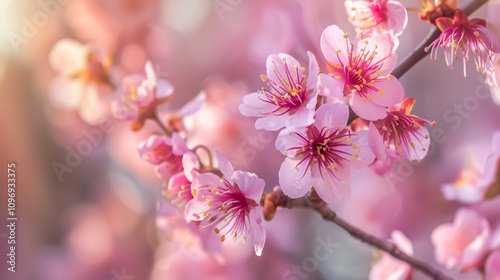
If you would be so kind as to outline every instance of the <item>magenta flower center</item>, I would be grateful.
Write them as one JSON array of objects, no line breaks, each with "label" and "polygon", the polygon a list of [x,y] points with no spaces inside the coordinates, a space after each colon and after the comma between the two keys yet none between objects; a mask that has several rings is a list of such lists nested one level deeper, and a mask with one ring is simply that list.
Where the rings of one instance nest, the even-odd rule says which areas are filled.
[{"label": "magenta flower center", "polygon": [[312,91],[307,91],[305,78],[306,78],[304,66],[300,69],[294,64],[294,71],[291,72],[287,66],[287,61],[283,60],[285,65],[284,70],[280,71],[277,66],[273,71],[279,80],[277,81],[270,79],[264,75],[261,75],[261,79],[267,82],[268,89],[263,88],[258,91],[260,100],[275,105],[276,109],[270,112],[264,112],[261,114],[274,114],[283,115],[289,113],[293,114],[306,100],[307,96]]},{"label": "magenta flower center", "polygon": [[172,172],[178,172],[182,171],[182,156],[175,155],[173,152],[172,147],[164,143],[161,143],[155,147],[150,150],[146,152],[145,158],[149,161],[155,164],[160,164],[165,162],[169,163],[170,168]]},{"label": "magenta flower center", "polygon": [[[423,135],[419,130],[425,123],[425,121],[415,116],[406,115],[402,112],[389,112],[386,118],[382,122],[382,129],[381,134],[383,138],[384,142],[387,142],[388,148],[394,147],[398,156],[403,157],[402,148],[406,150],[415,149],[414,139],[419,142],[418,145],[423,146],[419,139],[423,138],[428,139],[429,135]],[[427,149],[422,148],[424,152]]]},{"label": "magenta flower center", "polygon": [[[222,243],[226,238],[226,235],[230,235],[235,240],[242,236],[244,243],[249,233],[249,227],[248,216],[251,209],[257,205],[253,200],[249,200],[240,190],[237,184],[232,185],[225,179],[221,179],[221,183],[223,183],[223,187],[217,186],[210,190],[212,191],[204,191],[199,193],[195,190],[193,190],[193,196],[201,195],[205,201],[206,211],[195,215],[206,217],[208,222],[207,227],[215,226],[214,232],[222,235],[220,239]],[[202,188],[209,188],[212,186],[205,186]]]},{"label": "magenta flower center", "polygon": [[[341,50],[337,51],[337,57],[341,64],[334,64],[327,61],[327,66],[329,70],[335,78],[345,80],[345,84],[344,95],[347,96],[354,90],[365,100],[367,98],[372,101],[373,97],[368,97],[367,93],[369,89],[383,95],[384,91],[378,89],[375,84],[380,77],[380,70],[382,67],[384,62],[388,57],[378,60],[374,60],[377,55],[377,46],[375,46],[375,50],[368,50],[364,47],[357,55],[353,55],[353,46],[349,44],[348,37],[349,36],[345,35],[347,47],[350,50],[348,54],[348,61],[342,61],[339,55]],[[363,42],[368,46],[368,40]],[[389,79],[392,77],[388,76],[386,77]]]},{"label": "magenta flower center", "polygon": [[[307,130],[307,135],[295,134],[302,139],[302,145],[298,147],[294,147],[287,150],[288,151],[296,151],[295,157],[301,159],[297,166],[297,167],[305,163],[308,167],[312,167],[317,163],[322,177],[326,174],[331,173],[335,176],[334,169],[341,173],[345,167],[346,163],[358,158],[359,149],[356,145],[351,143],[351,133],[349,130],[340,128],[331,128],[323,127],[320,131],[316,126],[312,125]],[[305,169],[303,177],[308,170]]]}]

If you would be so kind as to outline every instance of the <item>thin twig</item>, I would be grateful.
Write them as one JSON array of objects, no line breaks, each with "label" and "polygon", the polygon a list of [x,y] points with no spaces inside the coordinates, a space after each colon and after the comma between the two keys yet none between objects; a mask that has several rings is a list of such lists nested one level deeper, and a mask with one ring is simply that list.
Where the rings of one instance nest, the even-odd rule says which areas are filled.
[{"label": "thin twig", "polygon": [[266,196],[261,202],[264,207],[264,215],[269,214],[274,217],[274,213],[267,213],[265,211],[272,212],[271,207],[275,210],[279,207],[311,209],[321,215],[324,220],[333,222],[349,233],[351,236],[388,253],[395,258],[405,262],[414,268],[431,277],[436,280],[448,280],[453,279],[430,265],[413,257],[408,255],[400,250],[395,244],[378,238],[361,230],[338,216],[334,211],[329,208],[327,204],[318,197],[314,192],[303,197],[294,199],[287,197],[279,188],[275,188],[274,192]]},{"label": "thin twig", "polygon": [[[441,32],[440,30],[434,27],[430,32],[424,41],[417,46],[411,54],[407,57],[396,67],[392,73],[395,77],[399,78],[415,65],[423,58],[428,54],[425,52],[425,48],[438,38]],[[484,4],[488,2],[488,0],[473,0],[466,5],[462,10],[465,14],[469,16],[471,14]]]},{"label": "thin twig", "polygon": [[165,127],[161,122],[155,114],[154,117],[150,118],[152,120],[160,127],[165,134],[166,135],[170,137],[172,136],[172,132]]}]

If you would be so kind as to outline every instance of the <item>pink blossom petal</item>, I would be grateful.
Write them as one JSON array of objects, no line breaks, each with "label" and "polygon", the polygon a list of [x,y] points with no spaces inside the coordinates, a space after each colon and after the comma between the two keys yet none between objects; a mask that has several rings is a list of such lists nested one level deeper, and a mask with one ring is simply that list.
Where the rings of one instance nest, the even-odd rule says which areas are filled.
[{"label": "pink blossom petal", "polygon": [[227,158],[223,155],[217,151],[215,151],[218,165],[218,169],[222,172],[224,178],[227,179],[232,185],[232,179],[231,179],[234,172],[234,170],[231,164]]},{"label": "pink blossom petal", "polygon": [[397,245],[400,250],[409,255],[413,255],[413,247],[411,242],[401,231],[397,230],[394,230],[391,235],[391,240],[395,243],[393,244]]},{"label": "pink blossom petal", "polygon": [[[273,81],[278,84],[281,84],[282,78],[283,76],[287,81],[286,77],[287,73],[285,69],[294,77],[299,78],[296,74],[296,70],[295,66],[300,70],[302,66],[296,59],[291,56],[287,54],[281,53],[277,55],[273,54],[268,56],[266,63],[267,73],[267,78]],[[285,60],[286,62],[286,68],[285,65]]]},{"label": "pink blossom petal", "polygon": [[[421,160],[426,156],[429,149],[430,141],[429,132],[425,127],[421,127],[414,133],[410,133],[408,134],[410,138],[408,142],[408,146],[402,146],[403,152],[403,156],[408,159],[413,160]],[[411,146],[413,142],[413,147]]]},{"label": "pink blossom petal", "polygon": [[306,107],[300,107],[296,112],[285,119],[285,126],[288,127],[306,127],[310,125],[314,122],[314,117],[315,113],[314,110],[307,109]]},{"label": "pink blossom petal", "polygon": [[262,130],[262,129],[270,131],[274,131],[278,130],[284,126],[287,118],[289,116],[285,115],[278,116],[276,115],[268,115],[267,117],[261,118],[256,120],[255,124],[255,128],[258,130]]},{"label": "pink blossom petal", "polygon": [[186,205],[184,214],[187,221],[200,221],[204,219],[204,217],[197,214],[207,210],[206,202],[207,201],[203,200],[192,199]]},{"label": "pink blossom petal", "polygon": [[81,118],[87,123],[92,125],[96,125],[101,123],[109,116],[111,112],[110,107],[112,94],[112,90],[109,86],[105,85],[101,85],[93,83],[86,83],[84,89],[79,105],[78,112]]},{"label": "pink blossom petal", "polygon": [[477,32],[479,32],[480,36],[483,40],[488,49],[490,49],[494,52],[499,53],[500,51],[500,42],[493,31],[490,30],[485,27],[481,26],[477,27],[476,28]]},{"label": "pink blossom petal", "polygon": [[[350,197],[351,193],[350,186],[346,182],[342,182],[332,176],[331,173],[326,174],[322,173],[325,178],[324,181],[317,167],[312,167],[312,176],[313,178],[312,183],[315,189],[318,194],[325,202],[329,203],[333,203],[341,201],[346,200]],[[343,171],[349,171],[347,169]]]},{"label": "pink blossom petal", "polygon": [[406,27],[408,19],[407,12],[406,8],[398,1],[393,1],[389,0],[391,1],[387,1],[387,18],[388,22],[387,27],[393,32],[395,36],[401,35],[403,31]]},{"label": "pink blossom petal", "polygon": [[354,112],[360,117],[366,120],[375,121],[384,118],[387,114],[386,112],[387,108],[383,106],[378,105],[367,99],[363,100],[360,94],[354,93],[351,107]]},{"label": "pink blossom petal", "polygon": [[147,79],[148,84],[152,85],[156,85],[158,80],[157,74],[151,61],[147,61],[145,65],[145,71]]},{"label": "pink blossom petal", "polygon": [[496,280],[500,279],[500,250],[496,250],[491,253],[486,261],[485,265],[486,279]]},{"label": "pink blossom petal", "polygon": [[498,1],[488,1],[487,11],[487,15],[486,19],[487,23],[487,28],[491,30],[496,34],[497,38],[500,38],[500,17],[498,16],[500,13],[500,2]]},{"label": "pink blossom petal", "polygon": [[237,184],[241,191],[245,196],[246,198],[254,200],[258,205],[262,197],[262,194],[265,187],[265,182],[256,175],[252,173],[237,171],[233,173],[231,179]]},{"label": "pink blossom petal", "polygon": [[192,185],[192,189],[197,191],[200,187],[205,186],[209,186],[213,187],[218,186],[222,186],[222,184],[220,181],[220,177],[212,173],[203,173],[198,176],[193,180]]},{"label": "pink blossom petal", "polygon": [[321,49],[326,60],[331,63],[340,65],[341,61],[346,62],[348,61],[347,55],[351,50],[352,44],[347,40],[349,39],[344,38],[345,34],[339,27],[335,25],[331,25],[324,30],[321,36]]},{"label": "pink blossom petal", "polygon": [[[394,43],[388,38],[384,36],[377,36],[358,43],[357,50],[357,54],[366,53],[377,53],[374,57],[372,63],[381,63],[380,75],[385,76],[389,74],[393,69],[397,61],[397,57],[393,50],[394,48]],[[365,43],[368,42],[368,44]]]},{"label": "pink blossom petal", "polygon": [[165,80],[161,79],[157,81],[156,87],[156,91],[155,98],[158,99],[163,99],[168,97],[172,95],[174,91],[174,88],[172,84]]},{"label": "pink blossom petal", "polygon": [[349,116],[349,109],[347,105],[337,103],[335,104],[325,104],[320,107],[316,112],[315,119],[315,125],[320,128],[325,127],[334,127],[336,128],[341,127],[346,127]]},{"label": "pink blossom petal", "polygon": [[186,177],[191,183],[198,174],[198,171],[196,171],[200,169],[200,164],[197,157],[196,156],[193,152],[188,152],[183,155],[182,162],[185,177]]},{"label": "pink blossom petal", "polygon": [[371,149],[369,144],[368,139],[369,132],[367,130],[363,130],[357,132],[351,136],[352,143],[356,145],[359,150],[358,156],[355,160],[351,161],[350,166],[356,168],[361,168],[366,167],[371,164],[372,164],[375,159],[375,155]]},{"label": "pink blossom petal", "polygon": [[183,138],[177,132],[173,132],[172,135],[172,150],[175,155],[181,156],[187,152],[189,151],[189,150]]},{"label": "pink blossom petal", "polygon": [[464,267],[477,266],[480,262],[487,251],[491,242],[492,236],[492,232],[489,224],[487,220],[483,219],[479,220],[480,226],[480,234],[475,238],[473,242],[468,245],[463,254],[462,265],[460,266]]},{"label": "pink blossom petal", "polygon": [[446,184],[441,187],[441,190],[446,200],[456,200],[467,204],[476,203],[482,201],[486,190],[477,187],[476,185],[468,184],[458,186],[454,184]]},{"label": "pink blossom petal", "polygon": [[165,181],[169,181],[174,174],[178,171],[176,167],[170,162],[166,161],[154,166],[154,171],[158,177]]},{"label": "pink blossom petal", "polygon": [[60,107],[66,109],[72,109],[77,108],[81,100],[83,94],[85,90],[85,83],[79,80],[75,80],[71,79],[61,76],[60,76],[53,80],[49,90],[49,96],[51,101],[56,107]]},{"label": "pink blossom petal", "polygon": [[84,45],[77,41],[72,39],[65,38],[58,41],[54,46],[50,52],[49,57],[49,63],[56,71],[65,76],[68,77],[73,75],[84,68],[87,62],[87,56],[88,50]]},{"label": "pink blossom petal", "polygon": [[279,182],[280,186],[284,193],[286,195],[292,198],[297,198],[302,197],[312,188],[311,176],[308,170],[308,165],[305,164],[297,165],[300,162],[287,157],[280,167],[279,174]]},{"label": "pink blossom petal", "polygon": [[384,78],[382,79],[378,79],[374,86],[379,90],[378,92],[371,90],[368,91],[368,97],[373,97],[373,103],[386,107],[389,107],[402,102],[404,98],[404,89],[400,82],[395,77],[391,77],[391,79]]},{"label": "pink blossom petal", "polygon": [[382,135],[380,134],[378,130],[372,122],[371,121],[369,125],[368,140],[370,147],[375,155],[380,161],[385,162],[387,159],[386,150],[386,146],[384,143]]},{"label": "pink blossom petal", "polygon": [[343,97],[343,92],[345,84],[345,81],[341,79],[337,79],[333,77],[329,74],[320,74],[318,77],[318,93],[321,95],[326,96],[330,96],[339,98]]},{"label": "pink blossom petal", "polygon": [[264,229],[261,225],[262,218],[260,212],[256,209],[250,210],[249,217],[251,233],[254,244],[255,251],[257,256],[261,256],[262,252],[266,239],[266,233]]},{"label": "pink blossom petal", "polygon": [[[314,54],[312,52],[308,51],[307,53],[309,58],[309,69],[307,78],[306,87],[308,89],[316,89],[318,76],[319,74],[319,66]],[[314,93],[315,95],[318,93]]]},{"label": "pink blossom petal", "polygon": [[197,112],[198,112],[206,101],[206,99],[207,95],[205,91],[201,91],[197,96],[187,103],[180,109],[179,114],[180,117],[184,118]]},{"label": "pink blossom petal", "polygon": [[239,110],[242,115],[250,117],[263,117],[267,113],[274,111],[276,109],[274,105],[263,101],[259,98],[259,94],[256,92],[248,94],[243,97],[243,104],[239,105]]},{"label": "pink blossom petal", "polygon": [[280,132],[276,140],[275,146],[277,150],[284,154],[291,157],[295,156],[296,150],[286,152],[289,149],[295,147],[299,147],[303,146],[303,139],[295,134],[296,133],[303,135],[307,132],[305,128],[286,128]]}]

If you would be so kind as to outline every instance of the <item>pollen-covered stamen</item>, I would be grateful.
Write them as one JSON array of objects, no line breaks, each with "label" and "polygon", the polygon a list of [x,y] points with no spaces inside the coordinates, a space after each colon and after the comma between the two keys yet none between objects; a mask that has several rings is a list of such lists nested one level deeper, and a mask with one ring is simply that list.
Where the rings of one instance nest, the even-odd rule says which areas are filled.
[{"label": "pollen-covered stamen", "polygon": [[[294,65],[294,72],[290,72],[286,58],[283,58],[284,64],[284,73],[280,72],[275,65],[274,70],[273,70],[279,81],[275,81],[262,74],[261,78],[263,82],[267,82],[268,89],[262,88],[258,91],[260,100],[275,105],[276,109],[270,112],[262,112],[263,115],[272,114],[277,114],[282,115],[290,112],[292,113],[302,105],[310,91],[307,90],[305,80],[306,76],[304,66],[300,70],[298,66]],[[275,64],[274,60],[272,63]]]},{"label": "pollen-covered stamen", "polygon": [[377,92],[382,94],[383,92],[376,87],[375,83],[380,80],[391,77],[381,77],[380,69],[382,68],[384,61],[390,57],[390,55],[384,58],[378,59],[377,44],[373,50],[368,50],[369,41],[364,40],[365,47],[361,49],[359,53],[353,56],[354,48],[348,40],[348,36],[347,33],[344,37],[346,41],[346,49],[350,51],[347,53],[348,61],[343,61],[340,56],[341,50],[337,51],[337,57],[340,62],[340,65],[336,65],[328,62],[327,67],[334,77],[340,79],[344,79],[348,90],[344,91],[344,95],[350,94],[351,90],[355,90],[364,100],[373,98],[367,96],[369,90]]},{"label": "pollen-covered stamen", "polygon": [[350,21],[355,21],[361,23],[361,27],[356,29],[357,32],[361,32],[362,37],[369,32],[375,27],[387,20],[386,12],[382,6],[377,1],[367,2],[360,1],[356,3],[360,6],[351,8],[352,13],[353,11],[353,16],[350,17]]},{"label": "pollen-covered stamen", "polygon": [[305,168],[303,176],[305,176],[307,170],[317,164],[322,178],[329,173],[336,177],[336,172],[332,171],[342,172],[344,167],[347,162],[355,160],[359,155],[360,150],[356,145],[351,143],[351,135],[350,131],[342,127],[335,128],[333,127],[319,129],[313,125],[307,129],[307,135],[302,135],[295,132],[302,140],[302,145],[288,149],[287,152],[291,151],[295,151],[295,157],[300,160],[296,167],[298,169],[300,165],[304,164],[309,168]]},{"label": "pollen-covered stamen", "polygon": [[[194,215],[200,217],[205,217],[207,223],[202,226],[205,227],[214,227],[215,234],[221,234],[221,242],[225,241],[226,236],[231,236],[234,241],[242,237],[244,243],[249,233],[249,228],[248,219],[249,213],[252,207],[256,207],[257,205],[254,201],[247,199],[235,182],[232,186],[226,179],[221,179],[222,186],[213,187],[209,186],[205,186],[202,188],[211,188],[210,194],[206,194],[201,198],[205,199],[205,205],[208,210]],[[200,195],[200,193],[196,193],[195,195]]]},{"label": "pollen-covered stamen", "polygon": [[447,66],[452,67],[453,65],[453,61],[459,59],[458,53],[462,54],[464,77],[466,77],[466,65],[470,60],[471,55],[476,65],[476,70],[484,74],[486,71],[486,65],[493,60],[492,46],[487,45],[478,28],[484,28],[483,24],[472,24],[473,20],[469,21],[463,18],[459,22],[456,17],[465,17],[462,11],[457,10],[455,14],[455,20],[453,25],[443,30],[440,36],[425,49],[427,52],[431,47],[431,60],[437,61],[437,54],[439,47],[443,48],[445,59]]},{"label": "pollen-covered stamen", "polygon": [[[407,115],[402,112],[388,112],[387,117],[382,121],[381,134],[386,144],[387,142],[387,149],[393,149],[399,157],[403,157],[403,150],[410,151],[411,148],[416,152],[418,147],[424,146],[420,139],[428,139],[430,135],[423,135],[420,129],[425,123],[430,122],[412,115]],[[426,148],[422,148],[423,151],[426,151]],[[414,143],[415,139],[419,143]]]}]

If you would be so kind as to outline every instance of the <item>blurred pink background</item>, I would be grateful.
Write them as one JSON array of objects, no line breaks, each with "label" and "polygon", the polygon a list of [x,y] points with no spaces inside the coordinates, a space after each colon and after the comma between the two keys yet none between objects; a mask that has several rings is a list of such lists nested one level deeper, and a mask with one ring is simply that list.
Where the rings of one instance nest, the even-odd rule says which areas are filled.
[{"label": "blurred pink background", "polygon": [[[276,133],[255,131],[252,119],[243,118],[238,111],[242,96],[263,86],[259,75],[265,71],[265,58],[272,53],[287,52],[305,63],[307,50],[314,52],[322,69],[326,69],[319,45],[320,34],[327,25],[336,24],[353,35],[354,29],[348,20],[341,0],[182,0],[72,0],[4,1],[0,5],[0,109],[2,182],[6,182],[6,163],[14,161],[17,165],[17,272],[10,273],[4,260],[0,267],[0,279],[60,280],[261,279],[287,279],[287,272],[302,266],[318,246],[329,239],[338,245],[329,252],[327,260],[319,262],[303,279],[367,279],[375,250],[353,239],[335,225],[323,222],[318,215],[300,210],[281,210],[273,221],[264,223],[268,237],[263,255],[256,258],[251,247],[226,242],[217,258],[201,252],[196,240],[180,222],[166,232],[157,228],[155,220],[163,186],[148,163],[139,160],[136,145],[154,130],[149,126],[140,132],[130,132],[128,123],[113,122],[111,132],[105,132],[82,122],[76,113],[55,108],[48,99],[48,89],[56,74],[48,63],[48,54],[55,42],[65,37],[96,44],[111,55],[120,75],[142,72],[146,61],[151,60],[160,76],[170,81],[176,87],[173,100],[161,108],[165,112],[176,110],[203,90],[207,91],[208,101],[199,113],[187,120],[187,124],[194,132],[188,142],[190,146],[202,143],[227,155],[237,168],[256,173],[266,181],[269,192],[278,181],[278,169],[284,157],[273,147]],[[400,229],[413,243],[416,256],[446,271],[436,263],[430,233],[437,225],[452,221],[459,203],[445,201],[439,187],[455,180],[472,154],[481,166],[491,149],[492,136],[500,127],[500,110],[490,97],[483,76],[470,69],[468,77],[464,78],[459,64],[453,72],[446,68],[443,57],[438,55],[438,62],[434,63],[425,58],[400,79],[406,90],[406,96],[417,98],[414,113],[438,124],[431,129],[431,147],[428,157],[421,163],[400,162],[385,178],[368,169],[358,171],[351,181],[353,193],[351,200],[331,206],[344,218],[372,234],[387,239],[393,230]],[[69,151],[85,141],[86,132],[93,132],[103,136],[85,157],[59,180],[53,169],[54,162],[65,163]],[[409,12],[409,21],[397,52],[400,61],[427,35],[430,25],[418,19],[416,13]],[[494,229],[498,224],[499,198],[473,207],[487,218]],[[2,187],[0,219],[6,221],[7,190]],[[1,261],[6,259],[6,229],[0,230]],[[447,273],[462,279],[478,279],[479,273],[471,272],[459,276],[454,269]],[[419,7],[418,1],[403,0],[405,7]],[[483,7],[473,15],[485,17],[487,10]],[[464,115],[455,111],[455,106],[465,106]],[[414,279],[427,279],[417,272]],[[458,1],[459,8],[467,1]]]}]

